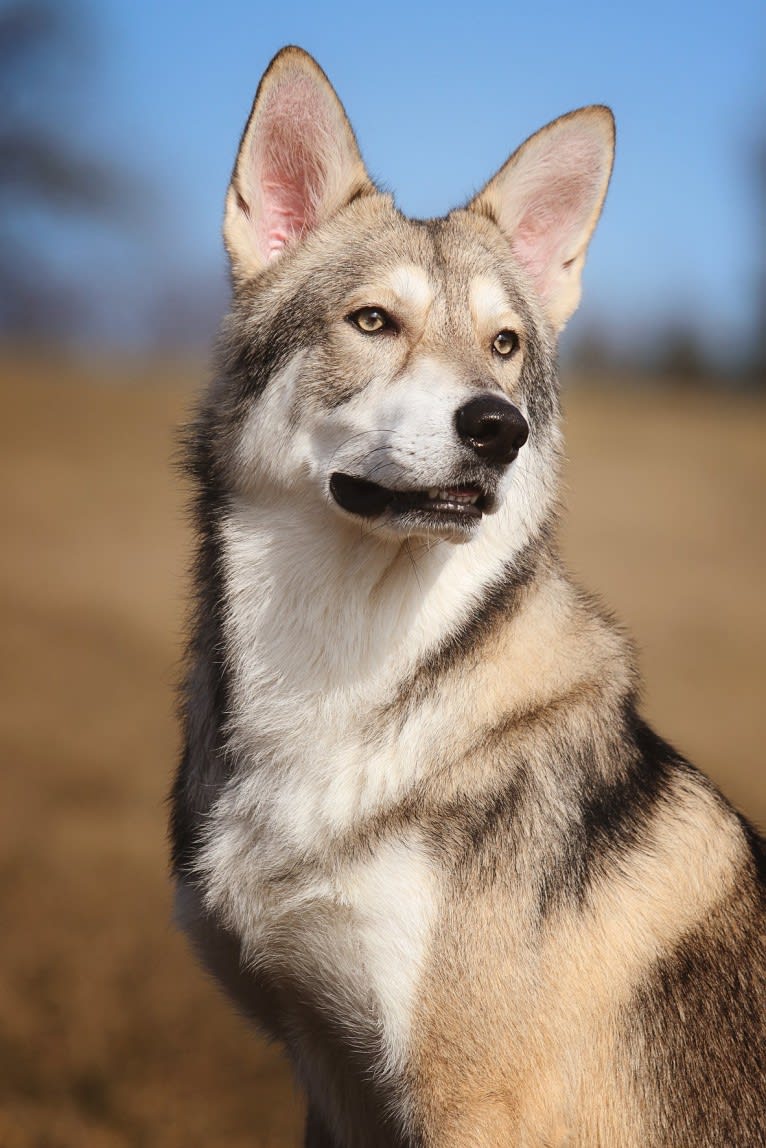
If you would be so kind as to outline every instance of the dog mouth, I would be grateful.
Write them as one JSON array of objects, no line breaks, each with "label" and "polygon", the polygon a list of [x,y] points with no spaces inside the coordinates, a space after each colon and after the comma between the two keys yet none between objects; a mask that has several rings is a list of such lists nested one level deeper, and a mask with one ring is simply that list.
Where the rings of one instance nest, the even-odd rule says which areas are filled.
[{"label": "dog mouth", "polygon": [[396,490],[347,474],[336,472],[330,478],[330,491],[337,504],[346,511],[363,518],[374,518],[386,513],[395,516],[429,520],[435,524],[474,523],[482,518],[483,514],[491,512],[494,506],[494,495],[475,484],[454,485],[416,490]]}]

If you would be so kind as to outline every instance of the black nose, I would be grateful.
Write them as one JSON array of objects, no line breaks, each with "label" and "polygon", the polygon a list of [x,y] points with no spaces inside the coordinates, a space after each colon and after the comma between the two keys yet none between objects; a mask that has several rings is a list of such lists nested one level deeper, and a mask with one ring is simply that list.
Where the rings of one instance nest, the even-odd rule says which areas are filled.
[{"label": "black nose", "polygon": [[506,400],[495,395],[485,394],[472,399],[456,412],[455,422],[458,435],[481,458],[493,463],[505,465],[510,463],[527,440],[529,432],[528,424],[518,409]]}]

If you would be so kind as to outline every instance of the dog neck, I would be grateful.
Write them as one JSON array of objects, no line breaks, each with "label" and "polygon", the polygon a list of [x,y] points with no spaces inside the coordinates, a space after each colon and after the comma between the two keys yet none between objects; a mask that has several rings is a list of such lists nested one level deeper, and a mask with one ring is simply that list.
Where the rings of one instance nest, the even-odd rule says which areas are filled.
[{"label": "dog neck", "polygon": [[[385,544],[334,515],[329,521],[314,509],[294,507],[287,516],[281,506],[232,503],[221,530],[224,583],[224,634],[229,670],[227,747],[241,766],[237,801],[274,821],[276,836],[305,847],[348,829],[360,812],[384,809],[432,771],[433,763],[468,752],[485,730],[524,720],[561,699],[592,688],[609,691],[615,706],[631,687],[631,667],[622,638],[572,586],[557,561],[554,542],[539,523],[535,533],[498,511],[469,544]],[[487,781],[475,771],[465,776],[480,786]]]},{"label": "dog neck", "polygon": [[376,532],[340,518],[331,508],[320,512],[305,505],[265,507],[242,500],[232,505],[222,530],[226,607],[226,642],[233,665],[257,677],[261,689],[276,686],[306,700],[344,692],[354,694],[367,686],[377,691],[408,676],[414,667],[470,621],[496,586],[513,582],[523,554],[528,567],[530,553],[534,564],[549,560],[550,541],[538,524],[507,509],[484,521],[475,538],[463,544],[427,538],[384,539]]}]

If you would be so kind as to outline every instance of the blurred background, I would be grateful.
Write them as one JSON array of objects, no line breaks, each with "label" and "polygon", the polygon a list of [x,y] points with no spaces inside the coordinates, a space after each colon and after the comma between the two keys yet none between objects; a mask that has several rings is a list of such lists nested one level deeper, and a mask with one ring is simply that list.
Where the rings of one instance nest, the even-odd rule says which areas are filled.
[{"label": "blurred background", "polygon": [[568,451],[566,553],[580,580],[603,595],[636,637],[646,678],[645,709],[662,733],[705,769],[749,817],[766,824],[762,499],[766,458],[766,8],[758,1],[572,5],[561,0],[533,5],[377,6],[106,0],[0,0],[0,628],[5,646],[0,711],[3,796],[0,805],[0,1142],[3,1148],[298,1145],[302,1109],[281,1056],[247,1032],[197,968],[171,924],[163,806],[178,746],[172,695],[181,649],[190,538],[184,514],[185,492],[172,464],[176,433],[208,371],[209,348],[228,296],[218,223],[236,145],[260,74],[278,47],[296,41],[317,56],[345,101],[370,168],[411,215],[438,215],[474,192],[526,135],[564,111],[589,102],[608,102],[618,118],[618,156],[612,187],[586,270],[584,304],[565,335],[562,357]]}]

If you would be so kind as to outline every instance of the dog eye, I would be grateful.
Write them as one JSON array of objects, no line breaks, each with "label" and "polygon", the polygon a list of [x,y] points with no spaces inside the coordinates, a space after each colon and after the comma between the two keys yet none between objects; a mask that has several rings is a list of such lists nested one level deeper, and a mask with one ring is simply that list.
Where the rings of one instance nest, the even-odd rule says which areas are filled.
[{"label": "dog eye", "polygon": [[364,307],[348,316],[349,321],[353,323],[357,328],[366,334],[374,334],[386,329],[393,329],[393,324],[386,312],[379,307]]},{"label": "dog eye", "polygon": [[494,352],[503,357],[507,357],[513,354],[518,348],[520,344],[519,338],[516,332],[509,330],[503,330],[497,334],[492,344]]}]

